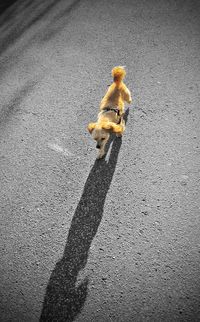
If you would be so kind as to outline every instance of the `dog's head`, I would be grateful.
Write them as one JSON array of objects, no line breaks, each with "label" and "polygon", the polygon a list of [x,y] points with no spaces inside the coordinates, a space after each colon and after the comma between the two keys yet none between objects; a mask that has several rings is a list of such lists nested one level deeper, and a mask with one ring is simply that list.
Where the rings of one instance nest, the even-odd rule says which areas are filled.
[{"label": "dog's head", "polygon": [[100,123],[89,123],[88,127],[88,131],[89,131],[93,138],[97,143],[96,147],[100,149],[108,140],[110,135],[110,133],[121,134],[123,133],[124,129],[122,125],[119,125],[112,122],[104,122]]}]

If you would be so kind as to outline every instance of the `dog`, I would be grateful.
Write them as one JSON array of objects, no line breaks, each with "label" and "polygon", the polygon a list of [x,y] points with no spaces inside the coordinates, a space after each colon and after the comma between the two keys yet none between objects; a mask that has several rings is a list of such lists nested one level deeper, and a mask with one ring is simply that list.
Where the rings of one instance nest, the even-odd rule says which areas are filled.
[{"label": "dog", "polygon": [[107,91],[100,104],[100,113],[99,111],[97,122],[93,123],[89,123],[87,128],[89,132],[97,143],[96,148],[100,150],[96,159],[102,159],[105,155],[105,146],[109,139],[110,133],[114,133],[117,137],[121,137],[125,129],[125,122],[123,118],[124,113],[125,103],[126,102],[130,104],[132,100],[130,91],[124,83],[123,80],[126,74],[126,72],[123,66],[117,66],[112,69],[113,83],[109,86]]}]

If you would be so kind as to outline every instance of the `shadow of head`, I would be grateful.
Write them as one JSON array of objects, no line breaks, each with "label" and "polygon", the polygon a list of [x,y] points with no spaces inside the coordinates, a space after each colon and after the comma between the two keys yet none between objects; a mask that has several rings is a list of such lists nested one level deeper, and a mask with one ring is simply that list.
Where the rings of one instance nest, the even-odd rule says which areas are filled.
[{"label": "shadow of head", "polygon": [[[110,186],[117,162],[118,156],[122,142],[122,138],[114,138],[112,144],[110,156],[108,162],[104,159],[100,161],[96,160],[92,168],[85,184],[83,192],[72,219],[64,252],[62,259],[56,265],[52,273],[48,283],[44,300],[40,321],[73,321],[82,308],[84,304],[87,294],[88,279],[86,278],[77,286],[77,278],[79,273],[85,266],[87,262],[88,254],[92,241],[95,236],[102,218],[105,199]],[[126,120],[128,115],[127,111]]]}]

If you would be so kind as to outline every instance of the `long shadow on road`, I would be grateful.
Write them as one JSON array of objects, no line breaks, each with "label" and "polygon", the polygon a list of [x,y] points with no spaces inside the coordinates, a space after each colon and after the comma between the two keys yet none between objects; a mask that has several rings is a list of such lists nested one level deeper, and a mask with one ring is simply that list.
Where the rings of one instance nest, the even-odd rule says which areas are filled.
[{"label": "long shadow on road", "polygon": [[[88,254],[92,241],[95,236],[102,218],[105,200],[107,193],[109,189],[116,166],[119,152],[122,142],[121,138],[110,139],[112,146],[108,163],[105,160],[97,161],[94,164],[84,187],[83,193],[74,214],[69,231],[64,253],[62,258],[56,265],[52,273],[47,286],[40,321],[73,321],[76,316],[80,313],[86,299],[87,295],[88,278],[86,278],[78,285],[76,285],[78,274],[85,266],[87,262]],[[125,117],[128,117],[128,109]]]}]

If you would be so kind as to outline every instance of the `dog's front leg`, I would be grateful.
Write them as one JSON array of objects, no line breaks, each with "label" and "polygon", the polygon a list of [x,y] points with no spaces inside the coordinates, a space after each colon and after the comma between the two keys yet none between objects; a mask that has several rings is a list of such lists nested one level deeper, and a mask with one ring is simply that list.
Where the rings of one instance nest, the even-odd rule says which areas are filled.
[{"label": "dog's front leg", "polygon": [[119,125],[121,125],[123,130],[121,133],[117,133],[116,136],[118,137],[122,137],[122,135],[125,130],[125,122],[123,118],[124,112],[121,117],[121,119]]},{"label": "dog's front leg", "polygon": [[103,158],[105,154],[105,149],[103,145],[99,150],[99,152],[97,158],[98,159],[99,159]]}]

